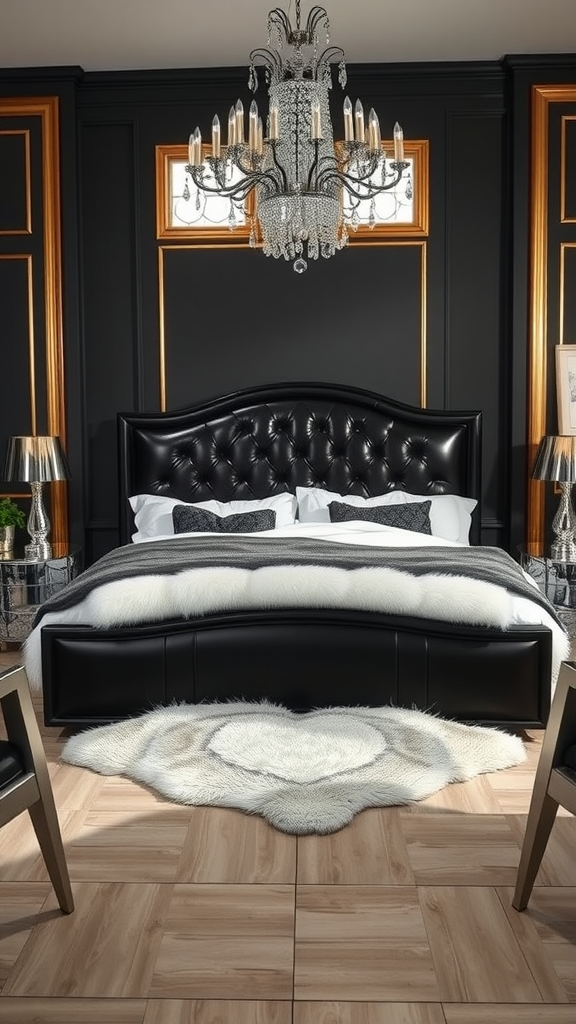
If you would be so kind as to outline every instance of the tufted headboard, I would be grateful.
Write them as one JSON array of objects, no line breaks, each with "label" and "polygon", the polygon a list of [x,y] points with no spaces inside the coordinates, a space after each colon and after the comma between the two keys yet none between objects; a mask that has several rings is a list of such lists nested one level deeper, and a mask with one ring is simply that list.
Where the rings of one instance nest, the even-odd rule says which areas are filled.
[{"label": "tufted headboard", "polygon": [[[118,414],[120,513],[120,544],[128,543],[133,529],[132,511],[126,498],[137,493],[158,493],[192,502],[215,498],[223,501],[264,497],[300,486],[319,486],[332,491],[370,496],[399,488],[422,495],[454,493],[480,499],[480,477],[481,413],[417,409],[365,390],[342,385],[318,383],[280,383],[239,391],[178,412]],[[473,514],[470,543],[480,542],[480,507]]]}]

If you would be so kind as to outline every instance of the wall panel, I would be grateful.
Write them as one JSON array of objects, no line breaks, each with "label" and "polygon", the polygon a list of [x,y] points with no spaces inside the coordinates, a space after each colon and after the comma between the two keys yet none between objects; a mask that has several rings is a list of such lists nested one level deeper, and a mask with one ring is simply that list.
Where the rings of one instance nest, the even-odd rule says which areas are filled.
[{"label": "wall panel", "polygon": [[[10,400],[0,406],[0,474],[9,436],[17,432],[14,425],[19,422],[22,433],[57,434],[66,448],[65,386],[62,305],[59,106],[57,97],[44,97],[0,98],[0,156],[6,161],[2,165],[2,203],[0,207],[0,257],[3,261],[4,289],[8,287],[11,261],[23,260],[14,290],[5,295],[1,316],[3,334],[15,348]],[[51,487],[51,538],[55,546],[68,540],[67,490],[65,484]],[[14,492],[14,484],[6,482],[0,485],[4,493]]]},{"label": "wall panel", "polygon": [[504,268],[502,207],[503,121],[502,111],[490,112],[468,110],[450,115],[447,134],[446,213],[446,299],[447,303],[446,346],[447,381],[446,404],[448,408],[480,408],[483,412],[483,475],[484,485],[483,524],[492,531],[491,543],[506,543],[507,491],[507,365],[502,317]]},{"label": "wall panel", "polygon": [[137,254],[134,239],[136,178],[133,123],[107,121],[103,123],[84,123],[80,135],[80,150],[83,178],[80,191],[83,311],[83,359],[85,391],[84,451],[87,560],[91,561],[115,541],[117,510],[116,461],[116,414],[119,410],[135,408],[137,364],[136,326],[138,321],[136,302]]},{"label": "wall panel", "polygon": [[425,318],[426,284],[425,242],[417,241],[350,247],[332,258],[312,263],[303,275],[296,275],[290,264],[266,258],[258,251],[243,252],[235,248],[161,247],[159,267],[162,315],[161,330],[164,391],[160,405],[174,410],[206,397],[254,385],[289,380],[320,380],[357,385],[386,393],[391,387],[397,400],[419,405],[425,395],[426,373]]}]

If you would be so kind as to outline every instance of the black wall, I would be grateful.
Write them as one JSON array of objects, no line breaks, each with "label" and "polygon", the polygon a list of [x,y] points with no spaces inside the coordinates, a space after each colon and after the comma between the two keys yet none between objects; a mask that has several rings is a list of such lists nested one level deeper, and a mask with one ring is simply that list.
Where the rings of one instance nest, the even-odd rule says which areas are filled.
[{"label": "black wall", "polygon": [[[0,72],[0,96],[53,95],[60,96],[64,360],[68,448],[73,476],[69,499],[71,538],[85,545],[88,563],[117,542],[117,510],[115,418],[118,411],[159,409],[161,392],[159,294],[163,289],[167,408],[177,408],[217,394],[268,381],[322,379],[367,387],[418,405],[423,382],[429,408],[482,409],[484,426],[483,481],[483,543],[513,547],[524,539],[525,526],[529,176],[530,82],[571,80],[573,61],[565,57],[451,65],[377,65],[348,67],[348,93],[377,109],[383,127],[401,121],[406,138],[430,140],[429,235],[408,245],[351,246],[328,261],[317,261],[303,276],[249,248],[193,248],[177,241],[164,251],[161,274],[156,230],[155,145],[184,143],[197,123],[207,132],[215,111],[223,121],[238,95],[249,104],[245,68],[203,71],[85,74],[79,68]],[[4,389],[0,444],[21,420],[22,389]],[[333,98],[336,137],[343,134],[339,123],[340,91],[335,86]]]}]

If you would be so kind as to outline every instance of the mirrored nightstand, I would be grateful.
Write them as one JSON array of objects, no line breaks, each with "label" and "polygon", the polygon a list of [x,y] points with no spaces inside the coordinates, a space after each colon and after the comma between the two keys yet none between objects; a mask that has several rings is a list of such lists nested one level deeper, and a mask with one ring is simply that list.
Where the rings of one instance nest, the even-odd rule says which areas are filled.
[{"label": "mirrored nightstand", "polygon": [[37,610],[47,599],[67,585],[81,570],[81,549],[77,547],[63,548],[47,560],[29,561],[21,557],[0,560],[0,644],[23,642],[30,633]]},{"label": "mirrored nightstand", "polygon": [[555,560],[550,557],[548,552],[543,555],[533,555],[524,548],[519,548],[520,563],[522,568],[531,576],[554,607],[559,617],[564,624],[571,638],[576,638],[576,562]]}]

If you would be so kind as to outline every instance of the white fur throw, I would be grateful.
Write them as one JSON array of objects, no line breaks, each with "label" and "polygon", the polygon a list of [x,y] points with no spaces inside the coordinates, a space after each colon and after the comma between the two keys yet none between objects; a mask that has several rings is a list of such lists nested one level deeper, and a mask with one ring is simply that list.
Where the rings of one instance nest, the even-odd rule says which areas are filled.
[{"label": "white fur throw", "polygon": [[186,570],[172,574],[130,577],[103,584],[72,608],[46,613],[27,641],[25,647],[25,664],[32,688],[41,688],[41,627],[52,623],[87,624],[102,628],[182,617],[195,617],[221,611],[282,608],[339,608],[404,615],[504,628],[514,621],[512,594],[494,584],[461,576],[428,574],[417,576],[387,568],[371,567],[349,570],[328,566],[285,565],[248,569],[221,566]]}]

